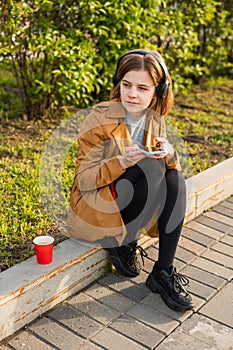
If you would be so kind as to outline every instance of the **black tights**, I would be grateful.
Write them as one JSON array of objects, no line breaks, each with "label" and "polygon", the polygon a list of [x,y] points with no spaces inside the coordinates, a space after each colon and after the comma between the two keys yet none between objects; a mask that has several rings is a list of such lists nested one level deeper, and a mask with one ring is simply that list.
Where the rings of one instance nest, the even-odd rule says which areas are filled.
[{"label": "black tights", "polygon": [[117,195],[117,201],[122,217],[127,229],[127,236],[123,244],[126,244],[135,240],[138,232],[149,220],[156,211],[158,219],[159,245],[158,268],[169,269],[173,262],[183,223],[186,205],[186,196],[185,181],[182,173],[174,169],[170,170],[166,169],[164,160],[145,158],[134,166],[127,169],[115,182],[115,188]]}]

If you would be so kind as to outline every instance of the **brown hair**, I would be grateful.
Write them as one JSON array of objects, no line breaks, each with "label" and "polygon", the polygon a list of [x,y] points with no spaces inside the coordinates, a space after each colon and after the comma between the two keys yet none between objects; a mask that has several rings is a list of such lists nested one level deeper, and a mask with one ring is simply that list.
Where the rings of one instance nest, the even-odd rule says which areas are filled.
[{"label": "brown hair", "polygon": [[[153,56],[154,55],[158,56],[162,60],[161,55],[156,51],[148,51],[147,49],[148,54],[143,55],[136,53],[128,54],[120,59],[119,67],[117,71],[118,81],[116,85],[113,85],[112,89],[110,93],[110,99],[116,102],[120,102],[120,83],[126,73],[132,70],[143,70],[147,71],[150,75],[154,83],[155,87],[157,87],[161,80],[164,79],[164,73],[160,65],[157,61]],[[170,83],[167,91],[166,97],[162,98],[156,97],[156,91],[149,108],[154,110],[161,115],[166,115],[171,109],[173,105],[173,101],[172,82],[170,77],[167,72],[167,79]]]}]

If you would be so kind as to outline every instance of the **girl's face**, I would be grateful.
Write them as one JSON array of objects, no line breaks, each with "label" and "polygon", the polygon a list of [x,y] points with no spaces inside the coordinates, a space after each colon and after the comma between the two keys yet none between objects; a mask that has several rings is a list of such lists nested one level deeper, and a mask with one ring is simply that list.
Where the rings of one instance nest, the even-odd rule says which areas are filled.
[{"label": "girl's face", "polygon": [[131,114],[131,115],[140,116],[142,115],[144,110],[149,107],[153,98],[155,94],[155,86],[153,81],[151,77],[147,71],[143,70],[134,70],[127,72],[123,78],[120,83],[120,95],[121,101],[127,112]]}]

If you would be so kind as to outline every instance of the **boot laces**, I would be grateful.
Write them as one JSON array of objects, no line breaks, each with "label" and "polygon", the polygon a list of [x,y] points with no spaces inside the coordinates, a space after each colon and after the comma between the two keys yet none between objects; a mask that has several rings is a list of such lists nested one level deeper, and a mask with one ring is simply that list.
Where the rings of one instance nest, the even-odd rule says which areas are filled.
[{"label": "boot laces", "polygon": [[185,292],[187,295],[188,293],[184,287],[182,286],[189,286],[189,280],[186,276],[176,272],[176,269],[174,269],[174,287],[175,289],[178,293]]},{"label": "boot laces", "polygon": [[136,250],[138,250],[140,254],[142,262],[143,262],[143,267],[144,265],[144,257],[147,258],[148,256],[147,252],[140,246],[136,246]]},{"label": "boot laces", "polygon": [[130,252],[131,252],[129,259],[130,264],[131,263],[134,263],[136,259],[136,253],[138,249],[142,262],[144,267],[145,262],[144,261],[145,256],[146,257],[148,257],[148,255],[144,249],[140,246],[135,244],[134,245],[130,245],[129,243],[130,248]]}]

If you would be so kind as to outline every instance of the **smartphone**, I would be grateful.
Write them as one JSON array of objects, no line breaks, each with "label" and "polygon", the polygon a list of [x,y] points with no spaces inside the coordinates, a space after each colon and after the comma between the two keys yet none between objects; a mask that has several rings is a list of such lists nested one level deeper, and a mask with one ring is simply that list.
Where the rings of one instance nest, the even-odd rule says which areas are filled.
[{"label": "smartphone", "polygon": [[166,154],[166,151],[164,150],[153,151],[149,152],[151,151],[142,150],[143,153],[147,155],[157,155]]}]

